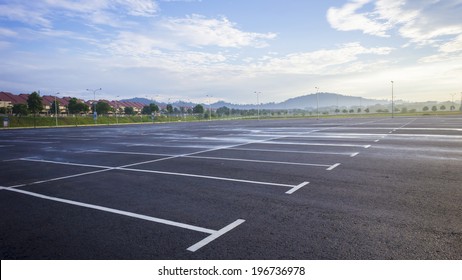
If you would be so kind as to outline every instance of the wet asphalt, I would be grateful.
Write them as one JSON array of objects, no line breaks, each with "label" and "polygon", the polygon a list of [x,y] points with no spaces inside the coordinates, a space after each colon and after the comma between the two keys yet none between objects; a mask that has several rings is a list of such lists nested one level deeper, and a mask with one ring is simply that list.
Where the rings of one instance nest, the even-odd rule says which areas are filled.
[{"label": "wet asphalt", "polygon": [[303,260],[386,259],[461,259],[462,252],[462,117],[421,117],[417,118],[392,118],[237,120],[185,123],[5,130],[0,130],[0,259],[299,259]]}]

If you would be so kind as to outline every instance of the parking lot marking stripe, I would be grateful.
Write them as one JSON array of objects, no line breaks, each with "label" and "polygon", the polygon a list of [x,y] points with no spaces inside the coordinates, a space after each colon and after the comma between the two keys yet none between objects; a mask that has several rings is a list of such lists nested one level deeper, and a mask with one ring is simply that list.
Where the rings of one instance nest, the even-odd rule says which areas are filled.
[{"label": "parking lot marking stripe", "polygon": [[194,252],[198,250],[216,239],[235,228],[245,222],[245,220],[241,219],[239,219],[234,222],[214,233],[195,244],[186,249],[189,251]]},{"label": "parking lot marking stripe", "polygon": [[358,153],[360,152],[357,152],[352,154],[351,153],[350,157],[355,157],[360,154]]},{"label": "parking lot marking stripe", "polygon": [[46,160],[30,158],[22,158],[19,160],[23,161],[40,162],[45,163],[49,163],[65,165],[77,166],[84,167],[88,167],[104,169],[110,169],[115,167],[104,166],[98,165],[93,165],[76,163],[66,162],[62,162]]},{"label": "parking lot marking stripe", "polygon": [[38,181],[30,183],[23,184],[14,186],[9,187],[11,188],[18,188],[26,186],[34,185],[39,184],[50,182],[72,178],[83,176],[100,173],[112,170],[115,168],[109,168],[107,169],[99,170],[82,173],[66,176],[54,178],[47,180]]},{"label": "parking lot marking stripe", "polygon": [[122,170],[135,172],[150,173],[159,174],[170,175],[188,177],[200,178],[225,181],[237,182],[253,184],[266,185],[276,186],[287,187],[291,188],[295,186],[294,185],[266,182],[260,181],[256,181],[240,179],[227,178],[223,177],[219,177],[203,175],[190,174],[184,173],[168,172],[164,171],[148,170],[139,169],[125,168],[117,168],[115,169]]},{"label": "parking lot marking stripe", "polygon": [[319,151],[321,152],[313,151],[307,151],[287,150],[283,150],[265,149],[261,149],[243,148],[230,148],[227,150],[232,150],[251,151],[259,151],[263,152],[280,153],[290,153],[309,154],[316,154],[335,155],[345,155],[347,156],[352,154],[350,153],[343,153],[329,152],[325,152]]},{"label": "parking lot marking stripe", "polygon": [[330,171],[341,165],[340,163],[337,163],[333,165],[326,169],[326,170]]},{"label": "parking lot marking stripe", "polygon": [[211,234],[217,233],[217,231],[205,228],[182,223],[176,222],[169,220],[158,218],[116,209],[90,204],[80,202],[76,201],[49,196],[44,195],[32,192],[22,190],[18,189],[12,189],[8,188],[6,190],[31,196],[47,200],[54,201],[77,206],[111,213],[149,221],[162,224],[173,226],[190,230],[200,232]]},{"label": "parking lot marking stripe", "polygon": [[59,142],[40,141],[30,141],[24,140],[12,139],[10,140],[0,140],[0,142],[18,143],[22,143],[39,144],[52,144],[61,143]]},{"label": "parking lot marking stripe", "polygon": [[[239,182],[253,184],[266,185],[286,187],[292,188],[294,185],[285,184],[268,182],[237,179],[221,177],[202,175],[182,173],[171,172],[151,170],[128,168],[124,166],[118,167],[98,166],[104,170],[93,171],[79,174],[56,178],[48,180],[35,182],[27,184],[20,185],[21,187],[23,186],[36,184],[59,180],[86,175],[114,170],[120,170],[136,172],[150,173],[159,174],[189,177],[201,178],[217,180],[226,181]],[[83,164],[49,161],[45,161],[48,163],[77,166],[82,166],[86,167],[87,165]],[[30,159],[21,159],[26,161]],[[13,187],[19,187],[18,185]]]},{"label": "parking lot marking stripe", "polygon": [[373,145],[368,145],[364,146],[365,149],[367,149],[371,147]]},{"label": "parking lot marking stripe", "polygon": [[262,163],[276,164],[287,165],[295,165],[306,166],[327,167],[331,165],[319,164],[302,163],[290,162],[273,161],[257,160],[244,159],[234,158],[228,158],[216,157],[196,156],[184,156],[184,158],[208,159],[214,160],[235,161],[249,162]]},{"label": "parking lot marking stripe", "polygon": [[88,150],[84,152],[99,153],[118,154],[138,155],[157,156],[161,156],[170,157],[175,156],[177,155],[169,154],[152,153],[136,152],[130,152],[114,151],[96,150]]},{"label": "parking lot marking stripe", "polygon": [[[263,149],[240,148],[226,148],[226,147],[221,150],[226,150],[249,151],[258,151],[262,152],[281,153],[287,153],[310,154],[316,154],[337,155],[341,155],[350,156],[351,154],[352,153],[343,152],[345,153],[337,152],[326,152],[308,151],[286,150]],[[117,154],[139,155],[154,156],[174,156],[176,155],[168,154],[151,153],[137,152],[121,152],[117,151],[95,150],[87,150],[86,152],[102,153]],[[185,157],[194,157],[192,156],[182,156]],[[180,156],[182,155],[177,155]]]},{"label": "parking lot marking stripe", "polygon": [[[258,142],[262,144],[281,145],[291,145],[298,146],[296,145],[305,146],[321,146],[340,147],[360,147],[365,148],[371,145],[367,145],[347,144],[340,144],[320,143],[310,143],[302,142],[304,143],[294,142],[271,142],[267,141],[269,142]],[[251,144],[255,144],[253,143],[248,143]]]},{"label": "parking lot marking stripe", "polygon": [[288,194],[292,194],[296,191],[305,186],[309,184],[309,182],[304,182],[294,187],[285,193]]}]

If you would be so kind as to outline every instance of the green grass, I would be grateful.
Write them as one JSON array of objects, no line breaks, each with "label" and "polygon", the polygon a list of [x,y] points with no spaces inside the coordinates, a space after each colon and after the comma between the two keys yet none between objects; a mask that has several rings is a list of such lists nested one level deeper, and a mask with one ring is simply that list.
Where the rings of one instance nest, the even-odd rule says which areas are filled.
[{"label": "green grass", "polygon": [[[97,120],[97,125],[135,124],[141,124],[186,121],[184,122],[201,121],[206,121],[210,119],[201,115],[201,116],[188,115],[183,117],[181,116],[161,116],[155,117],[154,122],[150,116],[120,116],[117,118],[114,116],[99,116]],[[56,127],[56,118],[48,116],[36,116],[35,121],[33,116],[9,116],[9,128],[44,127]],[[63,116],[58,118],[58,126],[83,126],[96,125],[92,116]],[[432,116],[462,116],[462,112],[458,111],[442,111],[432,112],[405,113],[395,113],[395,117],[409,117]],[[342,118],[380,117],[391,117],[391,113],[364,113],[360,114],[330,114],[326,115],[320,114],[319,118],[323,119]],[[307,115],[260,115],[260,119],[280,119],[289,118],[293,119],[308,118],[313,119],[317,118],[316,114]],[[212,120],[247,119],[257,119],[257,116],[243,116],[219,117],[213,116]],[[3,128],[3,121],[6,116],[0,116],[0,127]]]}]

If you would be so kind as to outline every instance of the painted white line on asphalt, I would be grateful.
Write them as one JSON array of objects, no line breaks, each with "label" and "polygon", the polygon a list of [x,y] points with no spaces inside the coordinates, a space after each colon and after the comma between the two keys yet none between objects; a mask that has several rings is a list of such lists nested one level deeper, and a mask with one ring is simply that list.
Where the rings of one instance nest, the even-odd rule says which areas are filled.
[{"label": "painted white line on asphalt", "polygon": [[259,151],[263,152],[280,153],[289,153],[308,154],[314,154],[333,155],[344,155],[348,156],[352,154],[350,153],[338,153],[334,152],[310,151],[287,150],[282,150],[266,149],[238,148],[230,148],[226,150],[231,150],[250,151]]},{"label": "painted white line on asphalt", "polygon": [[[290,162],[275,161],[257,160],[246,159],[234,158],[213,157],[201,156],[178,155],[154,154],[156,153],[134,153],[126,152],[100,151],[94,150],[89,152],[105,153],[126,154],[143,155],[162,156],[166,156],[170,159],[177,158],[182,158],[205,159],[215,160],[234,161],[251,162],[260,163],[278,164],[287,165],[291,165],[310,166],[327,167],[331,165],[319,164],[302,163]],[[144,162],[147,163],[151,163],[155,162],[166,159],[159,159],[157,160]],[[135,165],[139,165],[138,163]]]},{"label": "painted white line on asphalt", "polygon": [[[118,167],[98,166],[105,169],[94,171],[73,175],[41,181],[21,185],[13,186],[14,188],[30,185],[42,183],[59,180],[96,173],[109,171],[114,170],[120,170],[136,172],[169,175],[188,177],[200,178],[216,180],[237,182],[253,184],[265,185],[287,187],[291,188],[295,185],[277,183],[258,181],[238,179],[229,178],[203,175],[192,174],[184,173],[171,172],[151,170],[138,169],[128,168],[124,166]],[[47,163],[64,165],[79,166],[87,166],[89,165],[72,163],[62,162],[46,161]],[[26,161],[29,159],[21,159]]]},{"label": "painted white line on asphalt", "polygon": [[[285,150],[263,149],[241,148],[223,148],[223,150],[249,151],[263,152],[280,153],[289,153],[308,154],[312,154],[335,155],[339,155],[350,156],[352,153],[344,152],[345,153],[337,152],[308,151],[292,150]],[[171,154],[149,153],[141,152],[122,152],[116,151],[96,150],[86,150],[85,152],[103,153],[114,154],[140,155],[153,156],[175,156]],[[185,157],[190,157],[188,156],[182,156]],[[177,155],[178,157],[182,155]]]},{"label": "painted white line on asphalt", "polygon": [[40,184],[50,182],[72,178],[83,176],[100,173],[109,171],[115,169],[113,168],[109,168],[107,169],[94,171],[82,173],[66,176],[54,178],[47,180],[37,181],[30,183],[12,186],[9,188],[18,188],[26,186]]},{"label": "painted white line on asphalt", "polygon": [[192,225],[159,218],[116,209],[107,207],[84,203],[76,201],[54,197],[17,189],[4,188],[2,187],[3,190],[19,193],[38,198],[62,203],[76,206],[91,209],[110,213],[148,221],[198,232],[206,233],[210,235],[197,243],[187,248],[188,251],[195,252],[201,248],[245,222],[243,219],[239,219],[219,230],[214,230],[202,227]]},{"label": "painted white line on asphalt", "polygon": [[242,179],[237,179],[222,177],[209,176],[184,173],[169,172],[152,170],[135,169],[129,168],[116,168],[119,170],[131,171],[133,172],[150,173],[168,175],[187,177],[199,178],[217,180],[226,181],[237,182],[253,184],[265,185],[276,186],[287,187],[291,188],[295,186],[293,185],[276,183],[259,181],[246,180]]},{"label": "painted white line on asphalt", "polygon": [[17,143],[22,143],[39,144],[52,144],[61,143],[59,142],[42,141],[31,141],[21,140],[14,139],[10,140],[0,140],[0,142]]},{"label": "painted white line on asphalt", "polygon": [[78,166],[83,167],[87,167],[105,169],[110,169],[115,167],[113,167],[97,165],[82,164],[78,163],[64,162],[53,161],[40,159],[28,158],[22,158],[18,160],[24,161],[37,162],[44,163],[48,163],[65,165]]},{"label": "painted white line on asphalt", "polygon": [[309,184],[309,182],[304,182],[300,184],[287,191],[286,194],[292,194],[296,191],[305,186]]},{"label": "painted white line on asphalt", "polygon": [[47,200],[59,202],[63,203],[82,207],[116,214],[149,221],[162,224],[173,226],[190,230],[195,231],[211,234],[218,232],[213,230],[182,223],[172,221],[139,214],[121,210],[90,204],[80,202],[76,201],[49,196],[27,191],[18,189],[12,189],[8,188],[6,190],[31,196]]},{"label": "painted white line on asphalt", "polygon": [[309,143],[289,142],[278,142],[274,141],[276,142],[267,142],[251,143],[248,144],[262,144],[281,145],[285,145],[304,146],[320,146],[339,147],[360,147],[365,148],[368,146],[366,145],[346,144],[339,144],[319,143]]},{"label": "painted white line on asphalt", "polygon": [[115,151],[97,150],[87,150],[83,152],[87,152],[96,153],[117,154],[122,154],[133,155],[137,155],[156,156],[163,156],[167,157],[178,156],[180,155],[167,154],[155,153],[134,152],[127,152]]},{"label": "painted white line on asphalt", "polygon": [[205,238],[197,243],[187,248],[188,251],[195,252],[206,245],[223,235],[228,232],[245,222],[245,220],[241,219],[239,219],[234,222],[223,228],[218,231],[216,231],[209,236]]},{"label": "painted white line on asphalt", "polygon": [[368,145],[364,146],[365,149],[367,149],[371,147],[373,145]]},{"label": "painted white line on asphalt", "polygon": [[326,170],[330,171],[341,165],[341,163],[337,163],[333,165],[326,169]]},{"label": "painted white line on asphalt", "polygon": [[351,154],[350,158],[351,157],[355,157],[360,153],[359,152]]},{"label": "painted white line on asphalt", "polygon": [[377,143],[381,140],[379,139],[378,139],[373,142]]},{"label": "painted white line on asphalt", "polygon": [[244,159],[234,158],[229,158],[215,157],[195,156],[186,156],[184,158],[208,159],[213,160],[234,161],[248,162],[263,163],[274,164],[289,165],[310,166],[323,167],[327,167],[331,165],[319,164],[302,163],[290,162],[273,161],[257,160]]}]

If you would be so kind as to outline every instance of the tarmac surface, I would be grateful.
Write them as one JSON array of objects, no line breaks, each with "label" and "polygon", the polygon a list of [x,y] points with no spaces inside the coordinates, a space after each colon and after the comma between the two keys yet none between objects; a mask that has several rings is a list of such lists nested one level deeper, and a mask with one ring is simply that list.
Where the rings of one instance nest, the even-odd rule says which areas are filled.
[{"label": "tarmac surface", "polygon": [[210,122],[9,130],[0,130],[0,259],[306,259],[462,259],[462,117],[421,117],[417,118],[380,118],[222,121]]}]

